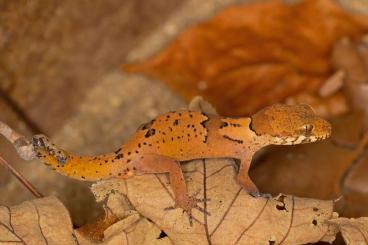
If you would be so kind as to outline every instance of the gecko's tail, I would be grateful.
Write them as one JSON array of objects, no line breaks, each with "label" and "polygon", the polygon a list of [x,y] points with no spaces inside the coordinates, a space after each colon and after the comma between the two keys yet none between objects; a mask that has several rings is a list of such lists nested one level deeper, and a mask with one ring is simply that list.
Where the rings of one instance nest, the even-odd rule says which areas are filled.
[{"label": "gecko's tail", "polygon": [[93,181],[110,178],[114,175],[113,171],[114,161],[115,154],[111,154],[101,155],[95,157],[85,156],[77,156],[69,153],[59,148],[50,142],[46,136],[42,135],[35,135],[32,139],[32,144],[36,153],[37,157],[41,159],[45,164],[51,166],[53,169],[62,174],[76,179],[84,180]]}]

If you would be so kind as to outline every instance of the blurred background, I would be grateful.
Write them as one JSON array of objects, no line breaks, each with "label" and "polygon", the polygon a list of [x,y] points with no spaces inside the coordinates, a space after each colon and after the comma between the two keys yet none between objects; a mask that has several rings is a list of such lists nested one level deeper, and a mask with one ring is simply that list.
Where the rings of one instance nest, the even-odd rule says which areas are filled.
[{"label": "blurred background", "polygon": [[[280,192],[313,198],[334,199],[343,196],[336,208],[343,215],[349,217],[368,216],[368,156],[364,148],[357,152],[357,148],[364,140],[368,116],[368,5],[366,1],[322,0],[299,1],[171,0],[41,1],[20,1],[0,1],[0,119],[28,137],[41,132],[51,137],[55,143],[68,150],[81,154],[97,154],[114,150],[130,136],[140,124],[166,111],[185,107],[193,96],[201,95],[215,106],[221,115],[236,116],[247,116],[267,105],[280,102],[291,104],[310,103],[318,114],[333,121],[334,129],[332,140],[315,144],[291,147],[269,147],[255,159],[251,175],[261,191],[276,194]],[[0,137],[0,154],[21,172],[45,195],[54,194],[60,197],[72,214],[74,223],[78,226],[96,218],[103,211],[96,204],[88,187],[90,183],[84,183],[61,176],[44,166],[39,161],[27,162],[21,161],[9,143]],[[0,168],[0,204],[13,205],[33,198],[9,172]]]}]

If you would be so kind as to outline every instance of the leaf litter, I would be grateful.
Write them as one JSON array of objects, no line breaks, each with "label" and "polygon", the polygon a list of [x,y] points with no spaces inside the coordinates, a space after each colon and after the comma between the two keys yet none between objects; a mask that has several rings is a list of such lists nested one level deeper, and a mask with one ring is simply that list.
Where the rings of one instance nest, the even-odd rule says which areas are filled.
[{"label": "leaf litter", "polygon": [[[266,104],[281,101],[292,103],[307,102],[313,104],[320,114],[332,116],[346,112],[350,106],[354,113],[335,119],[335,132],[332,140],[308,146],[298,146],[293,149],[266,150],[257,160],[252,172],[261,189],[276,193],[282,191],[312,198],[302,198],[287,194],[280,194],[272,198],[254,198],[245,193],[235,181],[235,162],[225,159],[191,161],[183,165],[190,194],[200,190],[202,197],[209,200],[202,205],[208,214],[194,211],[195,223],[190,227],[186,214],[179,209],[164,210],[173,204],[173,195],[166,175],[154,175],[138,176],[125,181],[113,180],[96,183],[92,188],[97,200],[103,203],[107,215],[97,222],[75,230],[66,209],[54,196],[26,202],[14,207],[0,206],[0,244],[65,244],[286,244],[301,244],[321,241],[332,242],[339,231],[347,244],[368,244],[368,220],[364,217],[355,219],[339,218],[336,210],[351,218],[367,213],[364,202],[368,203],[366,191],[368,159],[363,146],[358,155],[356,148],[364,139],[363,135],[367,127],[367,77],[368,51],[365,36],[360,37],[367,29],[367,17],[344,12],[330,1],[313,0],[286,6],[277,1],[228,8],[208,22],[190,28],[160,54],[142,63],[125,67],[131,71],[141,71],[163,80],[174,89],[183,89],[182,95],[188,98],[195,94],[200,94],[211,101],[221,113],[247,114]],[[267,9],[273,9],[276,16],[298,11],[302,17],[292,22],[286,17],[271,25],[266,18],[263,24],[256,21]],[[212,106],[199,100],[192,104],[194,109],[216,113]],[[318,23],[318,33],[323,29],[326,36],[316,35],[316,22],[308,21],[311,16],[324,17],[325,23]],[[235,38],[239,28],[247,28],[239,43]],[[283,38],[286,33],[295,33],[295,44]],[[343,208],[337,208],[340,198],[343,193],[345,201]],[[198,36],[212,41],[203,46]],[[254,48],[254,44],[263,45],[264,49]],[[231,89],[222,88],[230,82]],[[225,35],[226,28],[234,31]],[[216,98],[225,99],[222,105]],[[218,37],[230,37],[226,41]],[[276,32],[269,31],[271,26]]]}]

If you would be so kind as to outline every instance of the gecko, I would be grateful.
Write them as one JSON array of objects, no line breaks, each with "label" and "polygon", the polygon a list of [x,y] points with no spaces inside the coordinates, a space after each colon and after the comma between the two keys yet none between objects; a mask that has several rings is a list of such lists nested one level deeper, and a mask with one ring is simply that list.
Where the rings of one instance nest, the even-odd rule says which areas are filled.
[{"label": "gecko", "polygon": [[295,105],[275,104],[262,109],[251,116],[235,118],[212,115],[197,111],[182,110],[165,113],[140,126],[127,142],[114,152],[95,156],[77,156],[52,144],[45,135],[35,135],[32,139],[32,143],[38,158],[58,172],[64,175],[81,180],[92,181],[113,178],[120,178],[125,179],[135,175],[162,173],[168,173],[172,189],[174,194],[175,208],[182,208],[189,216],[193,208],[199,208],[198,204],[201,200],[188,194],[186,184],[180,164],[184,162],[197,159],[226,158],[237,159],[240,163],[237,175],[238,182],[246,191],[254,196],[259,196],[260,194],[256,186],[247,174],[254,154],[263,147],[270,145],[291,145],[315,142],[328,138],[331,133],[331,124],[317,115],[309,105]]}]

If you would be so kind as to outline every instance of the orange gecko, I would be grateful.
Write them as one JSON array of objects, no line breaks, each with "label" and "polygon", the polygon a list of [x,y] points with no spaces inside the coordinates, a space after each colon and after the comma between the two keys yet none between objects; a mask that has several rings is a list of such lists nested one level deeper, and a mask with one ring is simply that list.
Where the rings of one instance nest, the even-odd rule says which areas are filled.
[{"label": "orange gecko", "polygon": [[290,145],[313,142],[327,138],[331,133],[331,127],[329,123],[317,116],[308,105],[297,105],[293,106],[277,104],[265,108],[250,117],[236,118],[222,117],[215,115],[208,115],[202,112],[192,111],[178,111],[165,113],[140,127],[127,143],[114,152],[97,156],[77,156],[56,147],[44,135],[37,135],[33,137],[33,145],[38,157],[42,159],[46,164],[52,166],[57,172],[74,178],[92,181],[110,178],[127,178],[135,175],[159,173],[169,173],[171,186],[175,195],[175,207],[181,208],[191,216],[191,208],[199,208],[197,204],[200,200],[188,194],[182,171],[179,162],[196,159],[219,158],[230,158],[240,160],[240,166],[237,178],[239,183],[252,195],[259,195],[258,190],[248,175],[248,170],[251,163],[252,157],[257,150],[268,145]]}]

